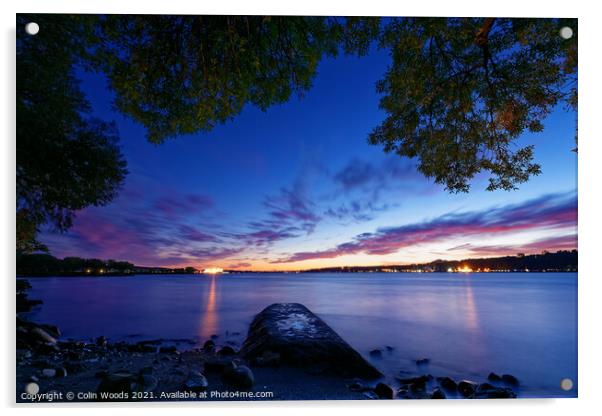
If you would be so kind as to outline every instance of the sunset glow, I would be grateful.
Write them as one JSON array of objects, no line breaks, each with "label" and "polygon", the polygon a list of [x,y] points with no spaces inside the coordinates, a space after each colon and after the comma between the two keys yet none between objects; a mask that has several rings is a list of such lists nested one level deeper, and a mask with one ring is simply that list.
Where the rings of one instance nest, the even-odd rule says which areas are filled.
[{"label": "sunset glow", "polygon": [[223,273],[223,268],[217,267],[208,267],[210,268],[205,268],[203,271],[204,274],[216,274]]}]

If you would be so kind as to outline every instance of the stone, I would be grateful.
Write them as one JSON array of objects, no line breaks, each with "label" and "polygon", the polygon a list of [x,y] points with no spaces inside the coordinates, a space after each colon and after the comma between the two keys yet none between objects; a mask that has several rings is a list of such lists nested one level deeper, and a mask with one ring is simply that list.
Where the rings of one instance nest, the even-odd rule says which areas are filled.
[{"label": "stone", "polygon": [[463,380],[458,383],[458,390],[462,396],[469,398],[470,397],[474,396],[477,387],[477,383],[467,380]]},{"label": "stone", "polygon": [[426,382],[425,380],[422,380],[409,384],[409,389],[412,393],[416,394],[417,393],[422,393],[426,392]]},{"label": "stone", "polygon": [[232,362],[230,359],[224,358],[212,358],[205,361],[204,366],[205,371],[209,373],[222,373],[225,367]]},{"label": "stone", "polygon": [[154,370],[152,366],[146,366],[142,368],[139,371],[140,374],[152,374]]},{"label": "stone", "polygon": [[151,353],[155,353],[157,350],[157,346],[149,344],[137,344],[135,345],[129,346],[128,349],[130,352]]},{"label": "stone", "polygon": [[394,391],[392,387],[384,383],[380,382],[381,383],[378,383],[374,389],[374,391],[380,399],[393,399],[394,395]]},{"label": "stone", "polygon": [[61,336],[61,332],[59,328],[57,326],[53,325],[45,324],[41,324],[43,325],[39,325],[39,327],[46,331],[48,334],[55,338],[59,338]]},{"label": "stone", "polygon": [[493,372],[490,372],[487,378],[490,381],[496,382],[500,382],[502,381],[502,377],[497,374]]},{"label": "stone", "polygon": [[476,391],[479,392],[483,392],[495,389],[497,388],[495,387],[489,383],[482,383],[478,385]]},{"label": "stone", "polygon": [[280,354],[269,351],[266,350],[260,357],[255,357],[254,364],[260,367],[276,367],[280,365]]},{"label": "stone", "polygon": [[371,391],[365,391],[364,393],[363,391],[363,396],[367,399],[374,400],[379,399],[379,397],[375,392]]},{"label": "stone", "polygon": [[385,347],[387,351],[391,352],[395,349],[391,346],[388,345]]},{"label": "stone", "polygon": [[376,378],[383,375],[369,363],[321,319],[304,306],[297,303],[277,303],[269,306],[256,315],[250,326],[248,335],[240,351],[241,356],[251,361],[258,357],[262,356],[265,351],[270,351],[280,354],[281,362],[293,366],[306,368],[317,364],[327,366],[327,370],[349,377]]},{"label": "stone", "polygon": [[57,342],[56,338],[53,337],[47,332],[43,329],[39,327],[34,327],[30,329],[29,334],[35,341],[46,343],[51,345],[55,345]]},{"label": "stone", "polygon": [[205,391],[208,386],[208,382],[205,376],[201,373],[197,371],[192,371],[184,384],[184,388],[187,390],[196,392]]},{"label": "stone", "polygon": [[216,355],[223,357],[236,355],[236,351],[231,347],[229,346],[225,346],[221,348],[220,348]]},{"label": "stone", "polygon": [[441,389],[437,388],[432,392],[432,393],[430,397],[432,399],[446,399],[446,395],[445,394]]},{"label": "stone", "polygon": [[60,367],[56,369],[56,377],[61,377],[59,378],[66,377],[68,374],[67,369],[63,367]]},{"label": "stone", "polygon": [[503,382],[504,382],[509,385],[516,386],[520,385],[519,384],[519,382],[517,378],[512,375],[508,374],[503,374],[501,377]]},{"label": "stone", "polygon": [[422,366],[426,365],[430,363],[430,359],[426,358],[416,359],[416,365],[421,366]]},{"label": "stone", "polygon": [[77,361],[82,359],[83,357],[83,353],[79,351],[70,351],[67,353],[67,357],[71,360]]},{"label": "stone", "polygon": [[124,393],[131,394],[133,385],[136,383],[136,376],[130,373],[126,372],[118,372],[110,374],[102,379],[97,389],[98,394],[102,392],[109,393]]},{"label": "stone", "polygon": [[64,368],[70,373],[78,373],[83,371],[87,369],[87,367],[83,362],[79,361],[70,360],[63,363]]},{"label": "stone", "polygon": [[234,364],[233,368],[231,367],[226,367],[223,374],[226,382],[231,385],[239,388],[243,388],[247,389],[252,387],[254,382],[254,377],[252,371],[248,367],[243,365],[239,366],[232,362]]},{"label": "stone", "polygon": [[381,358],[382,356],[382,351],[379,349],[373,349],[375,350],[371,350],[369,353],[370,356],[376,358]]},{"label": "stone", "polygon": [[500,388],[494,387],[494,388],[482,392],[478,392],[476,398],[498,399],[503,399],[516,398],[517,396],[512,389],[508,388]]},{"label": "stone", "polygon": [[95,340],[95,344],[100,347],[103,348],[107,347],[108,341],[106,337],[104,336],[100,336]]},{"label": "stone", "polygon": [[139,376],[136,380],[132,385],[132,390],[140,392],[149,392],[153,391],[157,388],[158,384],[158,379],[154,376],[147,374]]},{"label": "stone", "polygon": [[457,389],[457,384],[454,380],[449,377],[438,377],[437,380],[442,388],[448,391],[456,391]]},{"label": "stone", "polygon": [[421,383],[425,383],[432,380],[433,376],[429,374],[419,376],[415,377],[397,378],[397,379],[400,383],[410,385],[408,384]]},{"label": "stone", "polygon": [[56,370],[52,368],[44,368],[41,373],[43,378],[52,378],[56,376]]},{"label": "stone", "polygon": [[367,390],[372,390],[370,387],[366,386],[360,382],[358,381],[356,381],[347,386],[351,391],[360,392],[369,391]]},{"label": "stone", "polygon": [[203,346],[203,350],[206,352],[214,352],[215,348],[215,344],[213,340],[210,339],[205,342]]},{"label": "stone", "polygon": [[178,352],[176,346],[162,346],[164,347],[160,347],[159,352],[162,353],[177,354]]}]

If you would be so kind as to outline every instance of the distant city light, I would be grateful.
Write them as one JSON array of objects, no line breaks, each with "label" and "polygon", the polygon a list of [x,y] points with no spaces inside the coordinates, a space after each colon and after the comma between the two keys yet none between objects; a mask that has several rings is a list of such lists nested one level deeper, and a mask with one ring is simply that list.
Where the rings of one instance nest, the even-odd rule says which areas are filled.
[{"label": "distant city light", "polygon": [[473,272],[472,268],[466,265],[461,266],[463,267],[458,268],[458,272],[465,272],[463,273]]},{"label": "distant city light", "polygon": [[210,268],[205,268],[203,271],[204,274],[215,274],[222,273],[223,271],[223,269],[218,267],[208,267]]}]

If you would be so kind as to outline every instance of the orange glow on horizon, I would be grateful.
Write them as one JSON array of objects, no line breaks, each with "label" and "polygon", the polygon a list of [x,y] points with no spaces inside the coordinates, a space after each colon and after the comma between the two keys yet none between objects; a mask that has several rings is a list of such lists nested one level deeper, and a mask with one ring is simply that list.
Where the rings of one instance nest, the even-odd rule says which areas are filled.
[{"label": "orange glow on horizon", "polygon": [[223,273],[223,268],[217,267],[208,267],[210,268],[205,268],[203,271],[204,274],[216,274]]}]

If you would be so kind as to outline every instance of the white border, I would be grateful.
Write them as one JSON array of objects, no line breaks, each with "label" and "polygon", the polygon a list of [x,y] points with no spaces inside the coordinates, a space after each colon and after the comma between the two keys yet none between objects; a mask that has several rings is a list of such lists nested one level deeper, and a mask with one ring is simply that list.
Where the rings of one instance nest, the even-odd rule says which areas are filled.
[{"label": "white border", "polygon": [[600,49],[602,17],[594,2],[561,1],[529,2],[522,0],[506,0],[495,2],[461,0],[447,1],[424,0],[417,2],[371,0],[362,2],[311,0],[292,2],[269,0],[205,2],[201,1],[101,0],[72,1],[64,0],[21,0],[12,4],[1,2],[2,38],[1,89],[4,96],[0,99],[2,128],[5,134],[0,143],[2,187],[2,234],[0,250],[3,288],[2,317],[4,337],[0,338],[1,360],[0,390],[2,404],[11,413],[15,411],[14,398],[14,270],[15,116],[15,12],[78,13],[230,14],[341,15],[464,16],[492,16],[579,17],[580,94],[579,99],[579,244],[580,248],[579,299],[579,399],[565,399],[501,401],[448,401],[344,402],[198,403],[104,404],[88,405],[83,409],[77,405],[51,405],[19,406],[20,415],[41,412],[48,414],[129,414],[141,412],[164,415],[167,409],[178,408],[178,412],[187,414],[236,412],[254,415],[277,414],[305,415],[309,412],[322,414],[339,412],[350,415],[409,413],[459,415],[475,414],[500,415],[531,412],[551,415],[586,414],[599,407],[602,350],[599,319],[602,315],[599,298],[602,292],[599,256],[602,208],[600,201],[602,155],[599,128],[602,91],[600,81]]}]

